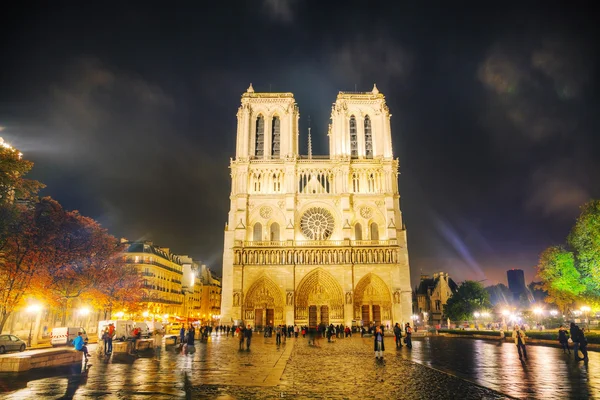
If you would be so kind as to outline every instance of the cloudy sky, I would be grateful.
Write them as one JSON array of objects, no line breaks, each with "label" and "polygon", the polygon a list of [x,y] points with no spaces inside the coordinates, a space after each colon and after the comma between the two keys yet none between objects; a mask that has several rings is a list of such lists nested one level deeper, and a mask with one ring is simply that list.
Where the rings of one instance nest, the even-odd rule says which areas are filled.
[{"label": "cloudy sky", "polygon": [[3,11],[0,38],[0,135],[19,148],[36,164],[31,176],[48,184],[43,194],[98,220],[116,236],[150,241],[202,260],[219,273],[230,186],[228,165],[235,149],[236,114],[241,95],[251,81],[257,91],[293,91],[301,112],[301,153],[306,153],[307,116],[311,115],[314,153],[327,154],[326,132],[331,106],[339,90],[370,90],[376,81],[391,108],[394,150],[400,161],[402,207],[407,225],[413,284],[420,274],[447,270],[456,280],[473,279],[505,283],[507,268],[522,268],[531,282],[539,252],[550,245],[562,242],[585,200],[600,197],[600,120],[595,13],[583,6],[511,5],[504,3],[483,8],[439,8],[432,4],[420,9],[391,2],[257,0],[203,3],[195,7],[181,3],[123,2],[43,2]]}]

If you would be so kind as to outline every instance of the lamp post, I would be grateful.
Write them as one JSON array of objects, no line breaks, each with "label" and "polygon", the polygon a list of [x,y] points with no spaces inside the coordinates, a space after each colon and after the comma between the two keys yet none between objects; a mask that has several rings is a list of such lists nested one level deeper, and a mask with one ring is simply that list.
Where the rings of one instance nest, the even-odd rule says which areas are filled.
[{"label": "lamp post", "polygon": [[539,314],[540,316],[543,312],[543,309],[539,307],[537,307],[533,310],[536,317],[536,324],[540,325],[539,324]]},{"label": "lamp post", "polygon": [[478,312],[474,312],[474,315],[473,313],[475,320],[475,327],[478,331],[479,329],[478,325],[477,320],[480,316],[481,314]]},{"label": "lamp post", "polygon": [[28,339],[28,347],[31,347],[32,333],[33,324],[35,316],[41,309],[41,306],[38,304],[33,304],[29,306],[28,306],[26,310],[28,314],[32,315],[31,316],[30,327]]},{"label": "lamp post", "polygon": [[588,306],[583,306],[579,309],[584,313],[585,317],[585,323],[587,327],[588,331],[589,329],[589,325],[588,314],[590,310],[590,307]]}]

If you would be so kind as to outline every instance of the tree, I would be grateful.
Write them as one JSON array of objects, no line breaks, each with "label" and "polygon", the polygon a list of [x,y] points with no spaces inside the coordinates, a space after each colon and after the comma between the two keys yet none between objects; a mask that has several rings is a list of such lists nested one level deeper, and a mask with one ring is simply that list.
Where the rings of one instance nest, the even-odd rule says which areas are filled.
[{"label": "tree", "polygon": [[33,168],[33,163],[22,158],[22,154],[17,150],[1,142],[0,145],[0,206],[5,206],[14,203],[14,199],[21,200],[28,200],[34,198],[38,192],[44,185],[37,181],[23,178]]},{"label": "tree", "polygon": [[38,203],[14,206],[16,211],[11,219],[6,225],[0,245],[0,331],[1,333],[9,316],[22,304],[25,295],[34,295],[33,284],[39,273],[47,263],[53,248],[54,239],[58,234],[58,219],[62,209],[58,203],[50,199],[44,199]]},{"label": "tree", "polygon": [[49,260],[40,274],[39,285],[44,288],[48,302],[60,307],[62,314],[62,325],[66,324],[66,311],[74,305],[73,301],[94,289],[102,287],[108,275],[107,271],[114,269],[120,255],[121,249],[116,238],[110,235],[93,219],[83,216],[76,211],[66,211],[61,216],[59,230],[53,241],[53,249]]},{"label": "tree", "polygon": [[460,285],[456,293],[451,296],[448,300],[444,311],[445,315],[452,320],[459,321],[468,320],[472,318],[474,312],[491,307],[489,299],[489,294],[485,289],[481,283],[474,281],[463,281]]},{"label": "tree", "polygon": [[556,303],[565,313],[578,299],[597,306],[600,302],[600,201],[593,200],[582,206],[582,211],[568,237],[566,246],[552,246],[541,253],[537,268],[541,282],[538,286],[549,294],[545,302]]}]

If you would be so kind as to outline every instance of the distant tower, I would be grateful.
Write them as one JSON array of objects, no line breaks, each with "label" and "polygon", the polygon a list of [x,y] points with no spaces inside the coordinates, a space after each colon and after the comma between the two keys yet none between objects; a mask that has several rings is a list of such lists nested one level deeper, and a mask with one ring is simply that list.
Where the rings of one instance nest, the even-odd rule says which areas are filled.
[{"label": "distant tower", "polygon": [[525,293],[526,290],[524,274],[524,271],[520,269],[512,269],[507,271],[507,277],[509,289],[513,295],[513,299],[516,301],[519,301],[521,294]]}]

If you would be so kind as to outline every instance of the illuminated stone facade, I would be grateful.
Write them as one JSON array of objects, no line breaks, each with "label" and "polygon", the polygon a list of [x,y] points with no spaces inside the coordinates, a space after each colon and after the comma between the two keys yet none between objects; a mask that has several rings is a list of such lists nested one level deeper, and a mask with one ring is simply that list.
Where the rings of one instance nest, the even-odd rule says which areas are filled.
[{"label": "illuminated stone facade", "polygon": [[298,129],[299,111],[292,93],[255,93],[251,85],[243,95],[238,113],[236,156],[230,163],[232,181],[230,213],[225,231],[223,269],[222,323],[241,322],[255,326],[274,324],[316,325],[320,323],[357,324],[408,322],[411,316],[411,290],[406,237],[399,205],[398,180],[398,161],[393,159],[390,126],[390,114],[383,95],[374,87],[372,92],[340,92],[333,106],[329,131],[330,154],[326,156],[300,156],[298,152]]}]

